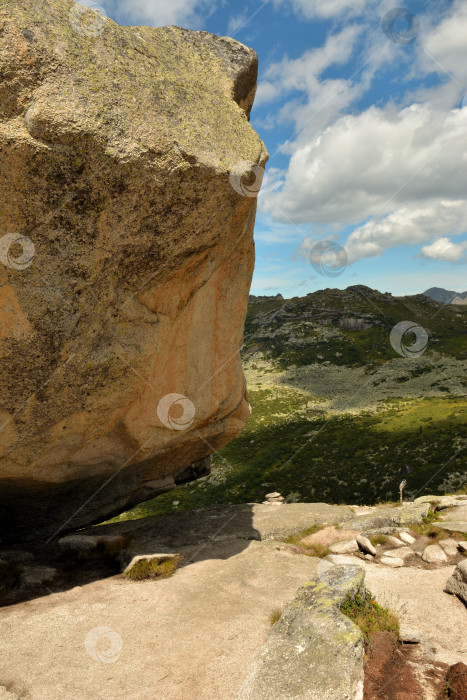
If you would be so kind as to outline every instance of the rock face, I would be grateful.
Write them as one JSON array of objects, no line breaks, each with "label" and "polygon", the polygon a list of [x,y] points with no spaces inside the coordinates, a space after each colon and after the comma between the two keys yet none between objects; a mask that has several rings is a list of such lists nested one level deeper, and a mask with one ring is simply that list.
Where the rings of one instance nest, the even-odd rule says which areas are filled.
[{"label": "rock face", "polygon": [[467,700],[467,665],[461,662],[450,667],[446,679],[446,685],[448,689],[448,697],[458,700]]},{"label": "rock face", "polygon": [[446,586],[446,591],[450,593],[458,596],[467,604],[467,559],[458,564],[452,575],[448,580]]},{"label": "rock face", "polygon": [[0,513],[9,532],[49,535],[92,522],[209,472],[209,455],[237,435],[250,414],[239,353],[254,261],[253,230],[257,191],[268,153],[248,122],[256,87],[257,55],[234,40],[176,28],[122,27],[69,0],[15,0],[0,7],[0,178],[0,351],[2,366],[0,381]]},{"label": "rock face", "polygon": [[235,700],[273,700],[280,699],[339,700],[363,700],[363,637],[357,626],[341,613],[339,607],[348,595],[362,594],[364,590],[364,573],[359,567],[345,566],[336,566],[300,588],[294,599],[286,608],[278,622],[273,627],[269,639],[249,668],[246,679]]}]

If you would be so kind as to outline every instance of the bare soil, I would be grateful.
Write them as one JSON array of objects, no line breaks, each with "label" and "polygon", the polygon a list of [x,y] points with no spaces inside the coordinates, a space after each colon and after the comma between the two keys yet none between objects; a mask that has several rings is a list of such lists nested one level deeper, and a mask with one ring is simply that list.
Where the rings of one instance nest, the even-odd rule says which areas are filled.
[{"label": "bare soil", "polygon": [[417,668],[422,661],[413,646],[398,644],[396,634],[388,632],[379,632],[373,636],[367,651],[365,666],[364,700],[418,700],[429,697],[427,693],[431,690],[431,697],[437,697],[443,691],[447,667],[439,663],[432,668],[428,682],[420,683]]}]

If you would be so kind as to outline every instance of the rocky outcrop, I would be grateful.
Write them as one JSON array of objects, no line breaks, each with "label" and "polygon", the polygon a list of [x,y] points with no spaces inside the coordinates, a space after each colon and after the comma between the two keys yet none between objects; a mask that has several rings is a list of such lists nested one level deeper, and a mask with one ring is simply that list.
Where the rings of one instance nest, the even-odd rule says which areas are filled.
[{"label": "rocky outcrop", "polygon": [[424,516],[428,514],[430,507],[429,503],[406,503],[401,507],[389,507],[375,508],[371,513],[358,516],[345,524],[348,530],[356,530],[360,532],[385,529],[389,531],[391,528],[395,530],[403,526],[421,522]]},{"label": "rocky outcrop", "polygon": [[359,567],[337,566],[300,588],[292,602],[287,606],[278,622],[273,627],[269,639],[249,668],[245,681],[235,700],[273,700],[280,699],[339,700],[361,700],[363,696],[363,637],[358,627],[340,612],[340,606],[348,595],[363,594],[365,573]]},{"label": "rocky outcrop", "polygon": [[177,28],[122,27],[69,0],[19,0],[0,5],[0,150],[0,351],[2,366],[0,385],[0,513],[9,532],[47,536],[102,518],[209,472],[209,455],[237,435],[248,418],[249,408],[239,353],[254,261],[253,232],[257,187],[268,154],[248,121],[256,87],[257,55],[235,40]]},{"label": "rocky outcrop", "polygon": [[452,575],[448,580],[446,586],[446,592],[459,596],[467,605],[467,559],[458,564]]}]

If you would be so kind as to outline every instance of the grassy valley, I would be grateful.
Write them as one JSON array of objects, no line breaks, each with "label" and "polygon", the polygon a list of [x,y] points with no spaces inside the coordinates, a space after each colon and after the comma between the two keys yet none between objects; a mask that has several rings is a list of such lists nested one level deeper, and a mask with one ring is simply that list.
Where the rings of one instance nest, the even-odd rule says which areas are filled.
[{"label": "grassy valley", "polygon": [[[118,517],[124,519],[217,503],[261,502],[268,491],[278,490],[289,502],[300,501],[365,504],[397,500],[400,480],[407,479],[406,496],[457,491],[467,486],[466,462],[467,426],[466,372],[467,346],[467,307],[441,304],[423,296],[397,298],[358,286],[343,291],[330,289],[290,300],[251,300],[246,323],[243,356],[253,414],[242,434],[214,456],[211,475],[147,502]],[[391,329],[402,320],[412,320],[427,330],[429,341],[425,352],[417,359],[403,357],[394,350],[389,340]]]}]

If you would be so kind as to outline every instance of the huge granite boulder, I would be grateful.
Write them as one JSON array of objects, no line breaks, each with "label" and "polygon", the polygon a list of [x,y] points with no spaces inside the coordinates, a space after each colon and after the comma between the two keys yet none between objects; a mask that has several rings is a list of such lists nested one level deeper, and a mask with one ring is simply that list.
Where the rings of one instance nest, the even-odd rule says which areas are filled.
[{"label": "huge granite boulder", "polygon": [[209,472],[209,455],[238,435],[250,413],[239,353],[254,261],[253,232],[256,198],[268,152],[248,122],[256,88],[257,57],[254,51],[231,39],[177,28],[122,27],[72,0],[8,0],[0,5],[0,433],[0,508],[4,533],[48,537],[94,521]]}]

